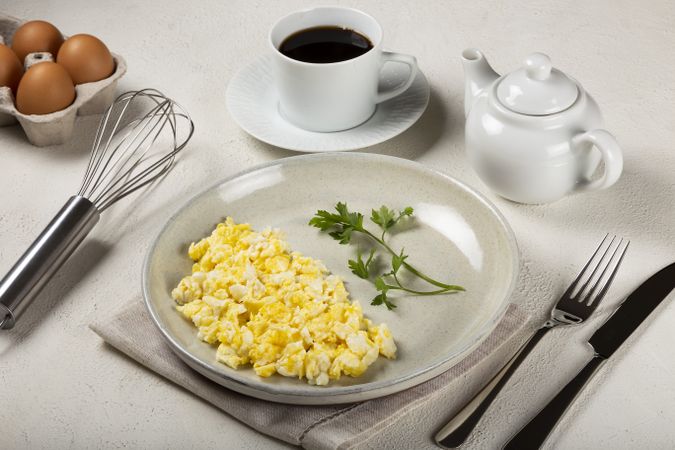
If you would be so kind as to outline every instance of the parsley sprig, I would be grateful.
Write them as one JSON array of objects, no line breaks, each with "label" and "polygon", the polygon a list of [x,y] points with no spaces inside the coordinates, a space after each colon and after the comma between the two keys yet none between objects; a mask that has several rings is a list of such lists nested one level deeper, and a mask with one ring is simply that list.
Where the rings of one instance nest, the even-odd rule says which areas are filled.
[{"label": "parsley sprig", "polygon": [[[373,264],[377,256],[377,248],[372,248],[365,260],[361,247],[357,248],[356,259],[349,259],[348,265],[352,272],[360,278],[371,281],[379,293],[372,299],[371,304],[376,305],[384,305],[392,311],[396,306],[388,295],[389,291],[400,291],[415,295],[423,296],[443,294],[465,290],[460,286],[447,284],[438,281],[426,275],[407,262],[408,256],[402,248],[398,253],[392,249],[385,239],[388,232],[399,223],[413,217],[413,207],[407,207],[400,211],[395,211],[383,205],[378,210],[372,209],[370,220],[381,229],[381,234],[376,235],[364,227],[364,215],[358,212],[350,212],[346,203],[339,202],[335,207],[335,212],[320,210],[316,212],[314,217],[309,221],[309,225],[313,226],[328,234],[342,245],[349,244],[354,233],[359,233],[369,238],[390,255],[390,270],[377,275]],[[423,291],[412,289],[403,285],[399,277],[402,268],[438,289]]]}]

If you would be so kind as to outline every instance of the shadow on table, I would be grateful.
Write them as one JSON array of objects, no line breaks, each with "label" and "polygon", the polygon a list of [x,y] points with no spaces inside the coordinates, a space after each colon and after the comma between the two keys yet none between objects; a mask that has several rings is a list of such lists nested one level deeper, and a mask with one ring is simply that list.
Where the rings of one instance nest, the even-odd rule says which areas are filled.
[{"label": "shadow on table", "polygon": [[[589,193],[583,193],[570,196],[549,205],[520,205],[506,207],[522,209],[521,213],[528,211],[552,227],[575,231],[583,231],[596,230],[600,238],[605,233],[621,234],[637,243],[637,239],[644,238],[647,228],[670,229],[675,222],[675,208],[673,208],[673,194],[675,194],[675,183],[666,173],[656,170],[640,171],[631,171],[629,167],[623,174],[617,184],[606,190]],[[675,242],[664,242],[659,245],[672,245],[675,250]],[[656,227],[646,227],[646,225],[656,225]]]},{"label": "shadow on table", "polygon": [[61,320],[73,320],[66,315],[62,315],[60,302],[77,284],[85,281],[104,259],[111,249],[111,245],[94,239],[87,239],[64,264],[54,277],[47,284],[17,322],[14,328],[4,331],[0,335],[0,356],[8,352],[13,346],[18,345],[29,337],[33,330],[40,326],[43,321],[48,317],[56,315]]},{"label": "shadow on table", "polygon": [[[359,150],[368,153],[377,153],[409,159],[416,159],[431,149],[442,136],[445,130],[450,128],[450,119],[448,110],[436,90],[431,87],[429,105],[420,119],[409,129],[392,139],[376,145]],[[261,148],[266,154],[275,159],[295,156],[301,153],[273,146],[256,140],[252,137],[248,137],[256,142],[256,147]]]}]

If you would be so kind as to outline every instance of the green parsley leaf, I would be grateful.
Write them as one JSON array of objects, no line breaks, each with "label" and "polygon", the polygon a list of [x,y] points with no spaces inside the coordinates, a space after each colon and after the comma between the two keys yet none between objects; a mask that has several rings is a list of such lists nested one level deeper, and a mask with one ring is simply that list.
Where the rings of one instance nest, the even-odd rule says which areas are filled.
[{"label": "green parsley leaf", "polygon": [[338,202],[335,208],[338,214],[331,213],[324,210],[318,210],[313,218],[310,219],[309,224],[310,225],[320,229],[322,231],[327,231],[333,228],[342,228],[339,232],[349,228],[359,231],[363,231],[363,215],[357,212],[350,213],[346,204],[341,202]]},{"label": "green parsley leaf", "polygon": [[393,255],[392,257],[392,261],[391,266],[392,264],[393,274],[399,273],[398,272],[398,271],[408,257],[408,256],[403,253],[404,250],[402,249],[399,255]]},{"label": "green parsley leaf", "polygon": [[387,231],[390,228],[396,223],[394,211],[390,209],[384,205],[382,205],[379,210],[372,209],[371,214],[371,221],[378,225],[383,231]]},{"label": "green parsley leaf", "polygon": [[372,262],[375,253],[375,249],[371,249],[368,259],[364,263],[361,252],[359,247],[357,251],[357,260],[349,260],[348,264],[352,272],[353,273],[363,279],[368,279],[370,275],[369,272],[369,267]]},{"label": "green parsley leaf", "polygon": [[325,231],[339,224],[341,219],[341,217],[324,210],[320,210],[316,212],[314,217],[309,221],[309,225],[313,226],[317,228],[321,229],[321,231]]},{"label": "green parsley leaf", "polygon": [[385,292],[383,292],[375,296],[371,301],[371,305],[380,305],[384,304],[387,308],[388,310],[392,310],[396,308],[396,305],[390,301],[389,300]]},{"label": "green parsley leaf", "polygon": [[343,226],[338,228],[338,229],[334,231],[329,233],[330,236],[339,241],[339,243],[345,245],[350,242],[353,229],[351,226]]},{"label": "green parsley leaf", "polygon": [[336,210],[339,214],[342,220],[347,220],[349,215],[348,207],[347,207],[346,203],[340,202],[338,202],[335,207]]},{"label": "green parsley leaf", "polygon": [[385,281],[384,282],[383,276],[378,276],[380,277],[375,278],[374,282],[376,290],[385,293],[389,290],[389,288]]}]

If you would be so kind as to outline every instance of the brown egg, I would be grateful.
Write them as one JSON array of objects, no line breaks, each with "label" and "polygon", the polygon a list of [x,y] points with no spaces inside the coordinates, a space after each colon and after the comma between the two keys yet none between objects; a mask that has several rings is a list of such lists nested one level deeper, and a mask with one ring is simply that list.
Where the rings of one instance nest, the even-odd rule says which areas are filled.
[{"label": "brown egg", "polygon": [[97,38],[87,34],[79,34],[71,37],[64,42],[59,51],[56,61],[66,69],[76,84],[98,81],[109,77],[115,71],[115,64],[112,56],[106,45]]},{"label": "brown egg", "polygon": [[46,114],[61,110],[72,104],[75,98],[75,89],[73,81],[67,71],[57,63],[51,62],[41,62],[30,67],[25,73],[20,82],[17,90],[16,103],[18,111],[24,114]]},{"label": "brown egg", "polygon": [[30,53],[37,52],[47,52],[51,53],[53,57],[56,57],[60,47],[64,41],[63,37],[58,29],[50,23],[43,21],[38,20],[27,22],[20,26],[16,31],[12,39],[12,49],[18,57],[22,65],[26,56]]},{"label": "brown egg", "polygon": [[23,73],[23,65],[20,63],[18,58],[10,48],[4,45],[0,44],[0,86],[5,86],[10,87],[15,97],[18,85]]}]

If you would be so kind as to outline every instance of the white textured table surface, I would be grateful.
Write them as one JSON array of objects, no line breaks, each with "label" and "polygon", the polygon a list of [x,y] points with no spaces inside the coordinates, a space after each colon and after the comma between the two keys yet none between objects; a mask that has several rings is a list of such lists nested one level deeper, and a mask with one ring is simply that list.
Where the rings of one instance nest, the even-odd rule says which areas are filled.
[{"label": "white textured table surface", "polygon": [[[188,150],[170,177],[142,202],[128,202],[107,212],[91,238],[66,265],[15,329],[0,334],[0,448],[265,448],[285,445],[258,434],[104,346],[86,325],[139,293],[141,264],[150,241],[171,212],[205,185],[255,164],[293,154],[255,141],[238,129],[224,108],[225,87],[236,69],[264,51],[267,30],[277,17],[312,2],[207,1],[118,2],[3,0],[1,11],[22,18],[50,20],[66,34],[85,32],[97,35],[127,60],[129,68],[120,88],[156,87],[179,100],[192,113],[197,130]],[[586,2],[555,0],[508,3],[504,1],[342,2],[368,11],[384,24],[386,48],[416,55],[433,88],[430,107],[419,123],[401,137],[367,150],[410,158],[443,170],[487,193],[467,164],[463,147],[463,77],[459,57],[462,48],[475,45],[486,53],[497,71],[513,70],[531,50],[550,54],[555,65],[574,76],[593,94],[604,112],[607,128],[616,135],[625,152],[625,172],[617,185],[607,191],[571,197],[547,206],[520,206],[489,195],[512,223],[522,251],[522,270],[515,299],[540,321],[601,237],[608,232],[629,236],[634,244],[601,312],[605,313],[652,272],[675,259],[675,32],[675,4],[671,0]],[[675,304],[671,301],[602,370],[546,444],[558,448],[671,448],[675,439],[675,363],[671,344],[675,337]],[[77,190],[97,121],[96,117],[78,119],[75,138],[67,145],[43,149],[29,146],[19,126],[0,129],[0,273],[8,269],[66,199]],[[593,324],[579,329],[553,333],[540,344],[507,393],[498,399],[468,444],[472,448],[497,447],[591,356],[583,342],[592,332]],[[414,411],[369,441],[370,448],[431,448],[431,435],[448,418],[450,405]],[[467,391],[484,381],[478,372],[467,381]]]}]

